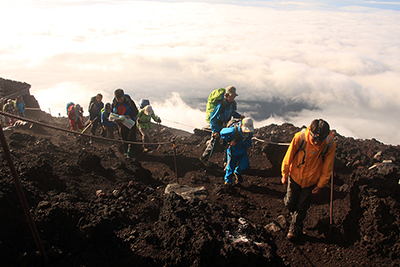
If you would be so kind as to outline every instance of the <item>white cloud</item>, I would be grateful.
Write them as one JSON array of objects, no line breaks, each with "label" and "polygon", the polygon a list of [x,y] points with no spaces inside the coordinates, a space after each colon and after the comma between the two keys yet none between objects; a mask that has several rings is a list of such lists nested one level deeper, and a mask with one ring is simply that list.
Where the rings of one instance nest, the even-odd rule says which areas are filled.
[{"label": "white cloud", "polygon": [[399,29],[400,13],[375,9],[362,10],[337,8],[327,9],[284,9],[268,7],[237,6],[230,4],[143,2],[133,1],[122,1],[116,2],[98,1],[94,4],[81,2],[60,5],[57,1],[36,2],[27,1],[24,5],[15,5],[11,2],[2,2],[0,23],[7,26],[9,21],[14,21],[11,27],[1,27],[0,34],[7,37],[0,44],[0,69],[4,78],[24,81],[33,85],[31,90],[43,109],[65,114],[65,104],[70,101],[79,102],[85,108],[91,96],[99,92],[103,93],[105,102],[111,101],[115,89],[121,87],[136,100],[147,96],[154,103],[156,114],[159,109],[163,118],[175,120],[201,128],[205,122],[196,106],[189,107],[181,99],[201,98],[205,100],[211,90],[232,84],[238,88],[239,109],[247,107],[239,101],[269,101],[276,99],[305,102],[319,110],[288,113],[282,117],[264,118],[263,122],[280,122],[287,121],[301,125],[310,123],[313,118],[324,116],[340,133],[365,138],[375,137],[385,142],[400,144],[400,137],[393,131],[387,131],[398,125],[393,115],[400,112],[400,96],[397,89],[400,79],[400,38]]}]

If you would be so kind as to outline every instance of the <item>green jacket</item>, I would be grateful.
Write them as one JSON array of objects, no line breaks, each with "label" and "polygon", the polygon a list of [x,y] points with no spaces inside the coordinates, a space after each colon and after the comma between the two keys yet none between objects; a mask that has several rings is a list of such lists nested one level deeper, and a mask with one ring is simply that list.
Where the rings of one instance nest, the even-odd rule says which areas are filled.
[{"label": "green jacket", "polygon": [[144,129],[148,130],[152,128],[152,124],[150,123],[151,119],[152,117],[155,122],[161,122],[160,118],[153,112],[154,113],[150,116],[145,114],[143,109],[140,109],[138,114],[137,117],[137,126]]}]

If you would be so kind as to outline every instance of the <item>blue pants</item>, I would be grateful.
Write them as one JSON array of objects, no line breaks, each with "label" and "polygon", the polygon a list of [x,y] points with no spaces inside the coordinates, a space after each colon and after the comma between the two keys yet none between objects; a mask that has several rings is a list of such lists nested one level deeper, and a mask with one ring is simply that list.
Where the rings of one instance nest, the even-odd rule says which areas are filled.
[{"label": "blue pants", "polygon": [[228,148],[227,153],[227,162],[225,178],[225,182],[232,184],[233,182],[234,173],[240,177],[244,174],[247,169],[249,169],[249,161],[248,156],[246,152],[240,155],[232,155],[230,148]]}]

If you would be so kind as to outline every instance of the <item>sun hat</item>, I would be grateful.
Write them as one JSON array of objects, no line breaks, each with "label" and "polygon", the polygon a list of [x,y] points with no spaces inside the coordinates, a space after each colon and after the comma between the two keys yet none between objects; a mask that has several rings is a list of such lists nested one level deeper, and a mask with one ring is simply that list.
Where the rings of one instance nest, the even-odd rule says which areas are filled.
[{"label": "sun hat", "polygon": [[252,132],[254,131],[253,120],[250,118],[244,118],[242,121],[242,128],[243,132],[247,133]]},{"label": "sun hat", "polygon": [[236,93],[236,88],[233,86],[229,86],[227,87],[226,88],[226,94],[231,95],[229,96],[233,96],[235,97],[239,95]]}]

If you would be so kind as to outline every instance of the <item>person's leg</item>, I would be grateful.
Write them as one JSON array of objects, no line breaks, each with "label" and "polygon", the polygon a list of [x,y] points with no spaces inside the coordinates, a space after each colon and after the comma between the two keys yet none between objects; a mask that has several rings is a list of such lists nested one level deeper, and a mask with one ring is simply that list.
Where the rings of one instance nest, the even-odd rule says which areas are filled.
[{"label": "person's leg", "polygon": [[225,179],[225,183],[232,184],[233,184],[234,171],[236,167],[238,158],[234,155],[232,155],[231,150],[232,149],[228,148],[227,153],[228,154],[227,157],[228,161],[226,167]]},{"label": "person's leg", "polygon": [[[129,129],[127,127],[123,126],[121,126],[120,131],[122,140],[127,141],[128,141]],[[128,151],[129,144],[125,143],[124,142],[122,146],[123,148],[123,152],[125,156],[126,156],[126,155]]]},{"label": "person's leg", "polygon": [[315,186],[309,186],[311,187],[303,188],[301,189],[298,198],[295,212],[293,214],[292,223],[298,227],[301,232],[302,232],[304,219],[306,218],[307,211],[310,207],[312,191]]},{"label": "person's leg", "polygon": [[245,172],[250,167],[249,165],[249,161],[247,153],[242,156],[238,158],[238,165],[235,169],[235,173],[234,171],[235,177],[236,177],[238,182],[242,182],[243,180],[242,176]]},{"label": "person's leg", "polygon": [[211,132],[211,137],[209,141],[207,141],[207,146],[202,155],[200,158],[201,161],[204,162],[208,162],[210,157],[210,155],[214,148],[215,144],[219,141],[219,137],[214,136]]}]

